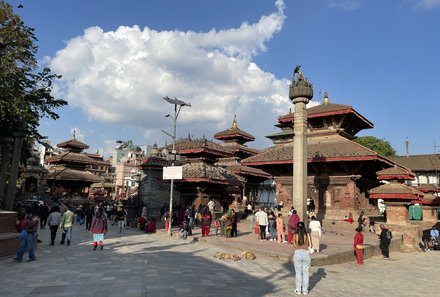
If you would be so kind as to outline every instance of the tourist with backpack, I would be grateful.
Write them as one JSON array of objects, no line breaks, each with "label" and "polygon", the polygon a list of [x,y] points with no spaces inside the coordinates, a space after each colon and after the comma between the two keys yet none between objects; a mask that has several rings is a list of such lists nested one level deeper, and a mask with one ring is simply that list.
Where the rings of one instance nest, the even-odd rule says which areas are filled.
[{"label": "tourist with backpack", "polygon": [[382,224],[380,226],[381,232],[379,236],[380,242],[380,247],[383,257],[388,260],[389,258],[389,246],[391,242],[392,237],[392,233],[391,232],[387,227],[386,225]]}]

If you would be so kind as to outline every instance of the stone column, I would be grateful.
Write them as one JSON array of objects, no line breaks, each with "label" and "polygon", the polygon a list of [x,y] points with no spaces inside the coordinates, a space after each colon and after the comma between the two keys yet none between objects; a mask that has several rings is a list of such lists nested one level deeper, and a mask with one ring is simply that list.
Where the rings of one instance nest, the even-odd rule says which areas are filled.
[{"label": "stone column", "polygon": [[293,158],[294,161],[293,166],[294,175],[293,176],[293,204],[299,215],[301,220],[305,221],[307,214],[306,202],[307,198],[307,138],[306,134],[307,128],[307,117],[306,104],[310,101],[302,96],[291,101],[295,104],[294,121],[294,135]]},{"label": "stone column", "polygon": [[293,204],[298,213],[302,221],[306,222],[307,214],[306,212],[307,188],[307,116],[306,105],[313,96],[313,90],[312,86],[303,76],[300,69],[301,66],[296,66],[290,87],[289,97],[295,106],[294,119],[294,134],[293,157]]}]

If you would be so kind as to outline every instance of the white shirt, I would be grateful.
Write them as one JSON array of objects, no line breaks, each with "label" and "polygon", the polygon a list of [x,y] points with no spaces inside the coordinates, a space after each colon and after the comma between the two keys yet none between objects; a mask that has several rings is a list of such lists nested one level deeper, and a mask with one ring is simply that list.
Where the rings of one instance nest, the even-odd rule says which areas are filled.
[{"label": "white shirt", "polygon": [[313,220],[309,223],[309,227],[312,232],[315,231],[319,232],[319,236],[321,237],[321,225],[319,221],[317,220]]},{"label": "white shirt", "polygon": [[257,219],[258,224],[263,226],[267,226],[268,224],[268,218],[267,213],[261,210],[256,213],[255,216]]},{"label": "white shirt", "polygon": [[214,208],[215,204],[213,200],[210,200],[208,203],[208,207],[211,212]]}]

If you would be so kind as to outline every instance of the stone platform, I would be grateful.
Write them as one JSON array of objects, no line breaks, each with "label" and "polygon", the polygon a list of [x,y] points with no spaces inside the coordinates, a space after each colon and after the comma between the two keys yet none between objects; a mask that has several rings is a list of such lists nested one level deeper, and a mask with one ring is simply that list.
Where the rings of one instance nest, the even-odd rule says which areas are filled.
[{"label": "stone platform", "polygon": [[15,225],[17,214],[16,212],[0,210],[0,257],[15,254],[20,244],[18,237],[19,235],[16,230]]}]

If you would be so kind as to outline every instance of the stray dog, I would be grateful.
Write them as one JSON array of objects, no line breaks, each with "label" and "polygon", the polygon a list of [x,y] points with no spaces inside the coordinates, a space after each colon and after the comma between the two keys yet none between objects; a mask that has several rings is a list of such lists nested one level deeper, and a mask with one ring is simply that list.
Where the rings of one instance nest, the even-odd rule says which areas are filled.
[{"label": "stray dog", "polygon": [[220,260],[223,259],[230,259],[234,261],[237,261],[241,259],[240,256],[233,254],[223,253],[217,252],[215,256],[214,254],[214,257],[220,259]]},{"label": "stray dog", "polygon": [[256,259],[256,255],[254,253],[247,251],[245,251],[241,253],[241,257],[244,259],[254,260]]}]

